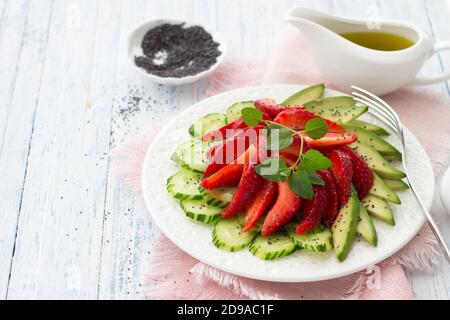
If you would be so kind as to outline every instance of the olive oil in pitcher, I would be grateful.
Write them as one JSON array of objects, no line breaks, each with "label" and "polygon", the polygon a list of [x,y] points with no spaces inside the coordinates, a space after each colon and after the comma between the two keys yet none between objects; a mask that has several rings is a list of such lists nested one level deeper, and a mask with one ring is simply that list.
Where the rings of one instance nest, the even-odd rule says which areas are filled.
[{"label": "olive oil in pitcher", "polygon": [[358,32],[354,33],[345,33],[339,34],[344,38],[358,45],[371,49],[382,51],[396,51],[405,49],[411,47],[414,43],[414,42],[402,36],[394,34],[389,33],[377,32]]}]

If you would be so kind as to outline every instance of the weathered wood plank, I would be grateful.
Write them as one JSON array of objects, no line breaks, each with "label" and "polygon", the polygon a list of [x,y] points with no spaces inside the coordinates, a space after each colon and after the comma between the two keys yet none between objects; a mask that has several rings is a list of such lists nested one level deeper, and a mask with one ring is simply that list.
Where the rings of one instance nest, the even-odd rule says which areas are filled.
[{"label": "weathered wood plank", "polygon": [[[28,21],[21,24],[27,26],[22,33],[19,24],[9,30],[3,30],[0,54],[0,63],[3,71],[0,76],[1,90],[11,89],[11,92],[4,92],[1,97],[2,103],[2,120],[5,127],[1,127],[2,133],[0,159],[0,174],[1,178],[0,188],[2,213],[0,217],[0,224],[1,228],[0,237],[0,297],[6,297],[16,235],[18,217],[21,204],[24,177],[26,173],[28,154],[33,127],[35,109],[39,95],[40,85],[47,41],[48,25],[51,10],[51,2],[44,2],[39,4],[32,2],[28,13],[24,6],[22,14]],[[14,71],[3,63],[16,63]],[[12,48],[12,52],[18,56],[14,57],[6,53],[7,48]],[[17,32],[14,40],[11,32]],[[17,51],[19,44],[21,48],[20,55]],[[19,20],[17,11],[13,16]],[[5,15],[13,14],[9,12]]]},{"label": "weathered wood plank", "polygon": [[87,0],[74,2],[55,0],[52,15],[52,20],[39,100],[37,108],[20,213],[17,239],[8,294],[8,298],[97,298],[97,291],[103,211],[106,164],[101,144],[106,142],[101,131],[105,120],[100,113],[101,105],[94,109],[89,94],[89,87],[92,77],[95,38],[99,3]]}]

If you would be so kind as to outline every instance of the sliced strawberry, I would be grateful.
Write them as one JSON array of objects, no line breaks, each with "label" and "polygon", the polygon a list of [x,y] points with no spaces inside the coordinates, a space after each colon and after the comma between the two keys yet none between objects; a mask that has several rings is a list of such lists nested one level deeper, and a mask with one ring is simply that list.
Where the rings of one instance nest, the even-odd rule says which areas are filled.
[{"label": "sliced strawberry", "polygon": [[208,177],[205,172],[201,183],[202,187],[209,190],[222,187],[229,187],[238,185],[242,175],[244,167],[244,164],[249,162],[250,160],[255,161],[257,154],[257,150],[254,145],[250,145],[246,152],[242,154],[235,160],[230,164],[226,165],[222,168]]},{"label": "sliced strawberry", "polygon": [[333,150],[328,154],[328,158],[331,160],[332,164],[331,170],[336,178],[338,186],[340,207],[342,207],[346,205],[349,199],[350,195],[353,172],[352,165],[352,160],[347,154],[342,151],[338,150]]},{"label": "sliced strawberry", "polygon": [[326,209],[322,218],[323,223],[328,227],[331,227],[339,211],[339,205],[338,188],[337,184],[336,179],[330,170],[320,170],[316,172],[322,179],[325,183],[327,194],[327,198],[328,200]]},{"label": "sliced strawberry", "polygon": [[276,198],[277,192],[277,183],[266,180],[265,179],[264,184],[251,205],[247,210],[243,227],[242,231],[244,232],[252,228],[257,223],[260,218],[270,207],[273,203]]},{"label": "sliced strawberry", "polygon": [[[308,121],[314,118],[319,118],[321,117],[309,111],[302,108],[285,108],[287,109],[281,112],[274,118],[274,122],[276,122],[293,129],[297,131],[304,130],[306,125]],[[327,119],[322,119],[327,123],[329,132],[338,133],[342,133],[346,130],[342,126],[334,122]]]},{"label": "sliced strawberry", "polygon": [[246,128],[247,126],[243,120],[242,117],[241,117],[236,120],[218,129],[208,132],[204,135],[203,134],[202,140],[205,141],[223,140],[228,136],[226,135],[231,136],[234,132],[234,130]]},{"label": "sliced strawberry", "polygon": [[357,136],[352,133],[333,133],[329,132],[323,137],[319,139],[315,140],[305,135],[304,136],[305,140],[309,143],[312,148],[321,150],[328,149],[332,149],[347,145],[357,141]]},{"label": "sliced strawberry", "polygon": [[266,138],[261,134],[261,130],[265,127],[262,125],[254,127],[249,127],[242,129],[238,129],[232,137],[219,144],[212,146],[208,152],[208,155],[211,160],[204,173],[205,178],[206,177],[216,172],[231,163],[253,144],[255,146],[259,146],[259,141]]},{"label": "sliced strawberry", "polygon": [[[269,98],[264,98],[266,99],[259,99],[255,101],[255,107],[260,110],[266,113],[273,118],[274,118],[281,112],[287,109],[289,107],[278,105],[273,99]],[[299,107],[302,108],[304,107]]]},{"label": "sliced strawberry", "polygon": [[302,234],[307,232],[313,229],[319,225],[326,209],[328,204],[326,188],[324,186],[314,185],[313,187],[314,193],[314,197],[310,200],[305,200],[302,211],[302,216],[300,224],[297,226],[296,231],[297,234]]},{"label": "sliced strawberry", "polygon": [[239,184],[235,193],[230,203],[223,212],[222,215],[225,218],[233,216],[240,212],[244,212],[254,199],[255,194],[257,194],[264,184],[265,180],[263,177],[257,174],[254,168],[254,164],[246,163]]},{"label": "sliced strawberry", "polygon": [[[279,151],[281,157],[282,156],[286,156],[294,158],[296,160],[299,155],[301,148],[301,139],[298,135],[294,136],[292,144],[285,148]],[[310,149],[310,146],[308,142],[304,140],[303,145],[303,153],[304,153]]]},{"label": "sliced strawberry", "polygon": [[358,193],[359,198],[362,199],[366,197],[373,185],[374,181],[374,177],[372,171],[366,163],[355,151],[348,147],[342,147],[340,150],[347,154],[352,159],[353,169],[353,174],[352,181]]},{"label": "sliced strawberry", "polygon": [[278,195],[275,203],[271,210],[268,213],[264,221],[262,229],[262,235],[267,236],[277,231],[284,225],[288,223],[298,212],[301,206],[302,202],[302,198],[293,192],[289,187],[287,182],[278,182]]}]

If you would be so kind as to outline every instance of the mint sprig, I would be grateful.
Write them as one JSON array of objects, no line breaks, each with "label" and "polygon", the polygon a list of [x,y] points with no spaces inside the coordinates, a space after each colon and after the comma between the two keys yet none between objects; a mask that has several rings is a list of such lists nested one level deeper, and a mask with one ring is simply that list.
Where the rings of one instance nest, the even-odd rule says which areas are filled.
[{"label": "mint sprig", "polygon": [[307,122],[303,131],[296,131],[291,128],[269,120],[264,120],[262,112],[255,108],[243,108],[241,114],[244,122],[249,126],[253,127],[263,122],[267,127],[267,150],[281,150],[290,146],[294,140],[294,136],[298,136],[301,143],[299,153],[296,161],[289,168],[286,164],[285,161],[277,157],[266,159],[255,167],[256,173],[273,182],[283,182],[287,181],[291,190],[304,199],[310,199],[314,196],[313,185],[324,185],[324,182],[316,172],[318,170],[327,169],[331,167],[331,161],[318,150],[311,149],[303,153],[305,139],[304,135],[308,135],[312,139],[319,139],[326,135],[328,131],[328,126],[325,120],[319,117],[311,119]]}]

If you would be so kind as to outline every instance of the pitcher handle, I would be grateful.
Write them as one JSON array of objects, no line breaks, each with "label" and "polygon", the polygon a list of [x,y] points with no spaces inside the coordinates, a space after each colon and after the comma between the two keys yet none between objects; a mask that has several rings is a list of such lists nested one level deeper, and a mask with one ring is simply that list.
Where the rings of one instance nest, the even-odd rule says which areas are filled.
[{"label": "pitcher handle", "polygon": [[[449,79],[450,79],[450,71],[440,75],[428,77],[417,77],[409,84],[412,85],[424,85],[433,84],[445,81]],[[430,56],[430,57],[437,53],[437,52],[445,50],[450,50],[450,41],[441,41],[443,42],[439,42],[434,45],[433,50]]]}]

